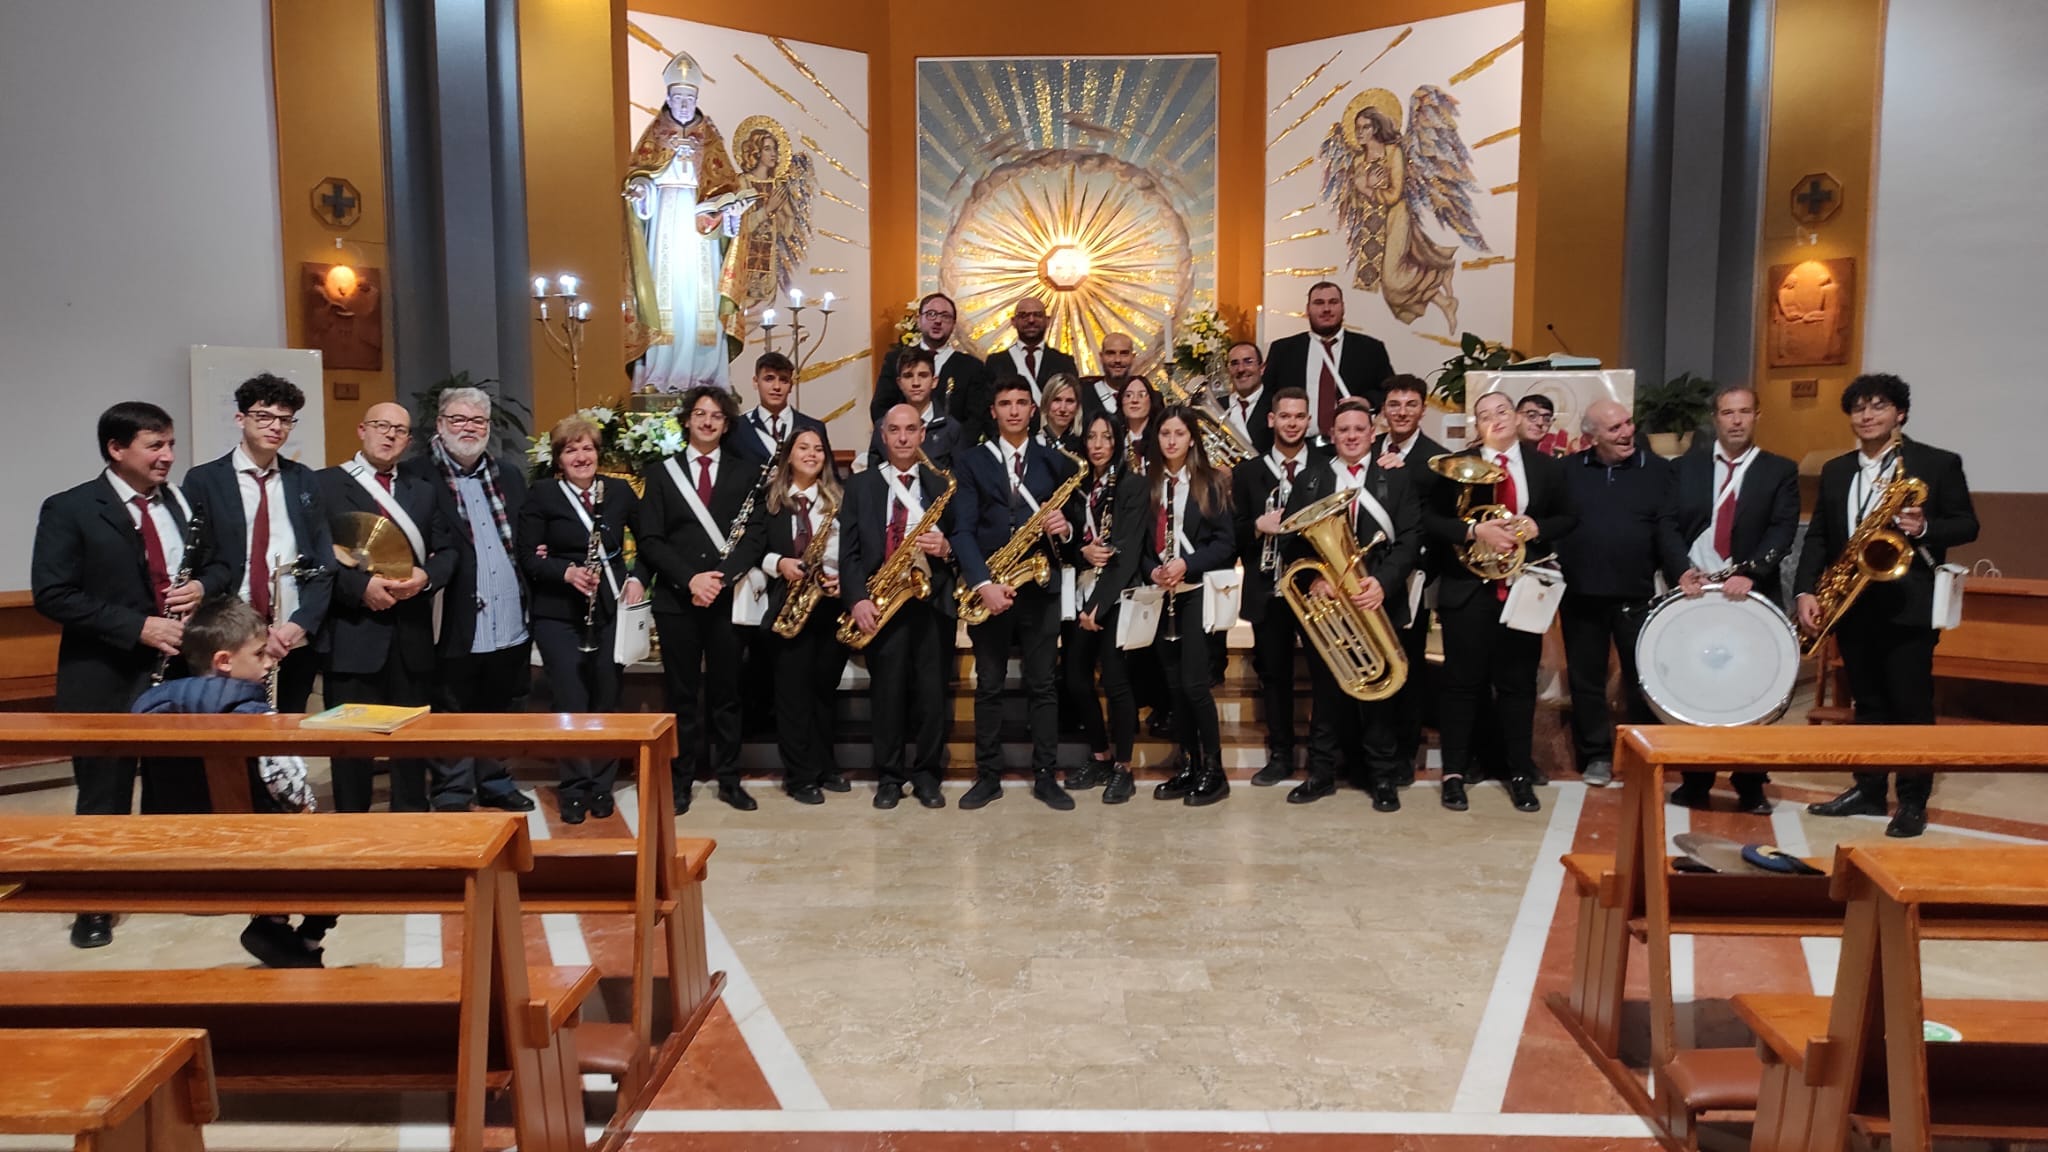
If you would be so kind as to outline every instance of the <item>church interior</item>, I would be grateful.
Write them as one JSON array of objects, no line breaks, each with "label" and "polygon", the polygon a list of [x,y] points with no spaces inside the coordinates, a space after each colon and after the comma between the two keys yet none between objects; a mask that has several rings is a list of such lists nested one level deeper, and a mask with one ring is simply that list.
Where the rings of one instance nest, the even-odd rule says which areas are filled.
[{"label": "church interior", "polygon": [[2031,461],[2042,403],[2012,364],[2045,266],[2048,9],[2033,0],[1193,0],[943,7],[892,0],[787,0],[750,9],[698,0],[20,0],[0,8],[0,393],[39,429],[0,459],[18,551],[0,581],[0,1120],[0,1149],[940,1152],[1596,1152],[2048,1148],[2048,725],[2048,484]]}]

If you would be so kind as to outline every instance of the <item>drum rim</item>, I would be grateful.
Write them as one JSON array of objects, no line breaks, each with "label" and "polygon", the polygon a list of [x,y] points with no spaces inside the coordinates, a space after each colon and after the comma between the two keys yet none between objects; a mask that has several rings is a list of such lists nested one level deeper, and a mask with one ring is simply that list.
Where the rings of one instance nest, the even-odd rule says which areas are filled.
[{"label": "drum rim", "polygon": [[[1743,727],[1773,724],[1788,711],[1797,687],[1796,661],[1792,681],[1776,705],[1766,714],[1756,719],[1739,721],[1709,721],[1692,718],[1656,699],[1643,676],[1643,670],[1651,665],[1644,650],[1644,640],[1650,633],[1652,624],[1659,614],[1674,603],[1691,600],[1681,590],[1673,590],[1654,602],[1645,614],[1636,645],[1637,677],[1645,703],[1666,723],[1700,727]],[[1798,636],[1790,620],[1776,604],[1766,597],[1752,595],[1744,601],[1765,608],[1792,639],[1794,654],[1798,652]],[[1706,593],[1721,593],[1721,584],[1706,585]]]}]

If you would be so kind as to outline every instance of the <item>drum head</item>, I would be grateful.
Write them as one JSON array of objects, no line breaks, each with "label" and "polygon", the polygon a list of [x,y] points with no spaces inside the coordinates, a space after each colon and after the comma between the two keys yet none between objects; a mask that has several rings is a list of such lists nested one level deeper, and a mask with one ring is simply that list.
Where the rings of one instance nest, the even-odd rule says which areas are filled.
[{"label": "drum head", "polygon": [[1782,715],[1790,701],[1799,666],[1799,646],[1794,628],[1774,605],[1756,596],[1733,602],[1716,590],[1691,600],[1674,593],[1652,609],[1637,639],[1638,674],[1647,701],[1664,722],[1702,726],[1732,726],[1769,723]]}]

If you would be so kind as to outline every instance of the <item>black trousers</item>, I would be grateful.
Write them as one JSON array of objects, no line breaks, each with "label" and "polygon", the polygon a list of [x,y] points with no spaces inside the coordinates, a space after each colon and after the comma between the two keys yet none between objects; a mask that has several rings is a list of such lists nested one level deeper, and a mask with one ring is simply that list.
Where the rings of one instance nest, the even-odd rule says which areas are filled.
[{"label": "black trousers", "polygon": [[740,653],[739,674],[740,678],[739,702],[742,740],[751,740],[760,735],[771,733],[777,724],[779,712],[775,694],[778,681],[776,669],[778,651],[781,641],[768,625],[773,622],[771,617],[755,626],[733,626]]},{"label": "black trousers", "polygon": [[[1291,770],[1296,743],[1296,721],[1295,658],[1298,637],[1302,648],[1308,647],[1300,625],[1290,604],[1277,593],[1267,605],[1261,618],[1253,624],[1253,663],[1259,680],[1266,728],[1266,746],[1270,757],[1284,762]],[[1312,655],[1310,663],[1317,666],[1321,661]]]},{"label": "black trousers", "polygon": [[[1110,598],[1110,606],[1102,610],[1099,630],[1091,631],[1070,624],[1071,637],[1063,651],[1068,696],[1079,701],[1079,716],[1091,750],[1098,758],[1106,755],[1118,764],[1130,763],[1137,724],[1137,707],[1131,684],[1126,653],[1114,644],[1117,615],[1114,598]],[[1098,669],[1102,704],[1097,704]]]},{"label": "black trousers", "polygon": [[[445,711],[460,713],[518,713],[531,683],[530,645],[522,643],[492,652],[443,657],[438,668],[438,706]],[[490,757],[463,757],[432,763],[432,804],[435,809],[466,809],[483,794],[503,796],[518,790],[503,762]]]},{"label": "black trousers", "polygon": [[1581,596],[1566,592],[1559,609],[1567,662],[1576,763],[1581,772],[1592,760],[1613,760],[1614,728],[1606,693],[1610,642],[1618,658],[1625,697],[1627,722],[1639,725],[1657,722],[1641,693],[1635,650],[1648,602],[1630,598]]},{"label": "black trousers", "polygon": [[1319,654],[1311,657],[1312,709],[1309,740],[1308,775],[1312,781],[1334,780],[1340,771],[1364,788],[1382,780],[1398,780],[1401,768],[1394,725],[1395,710],[1391,700],[1363,702],[1343,692]]},{"label": "black trousers", "polygon": [[836,641],[837,614],[827,609],[832,601],[821,601],[797,636],[785,640],[766,627],[761,630],[773,659],[775,731],[786,787],[815,786],[824,776],[836,770],[834,754],[834,708],[849,652]]},{"label": "black trousers", "polygon": [[946,681],[950,673],[955,621],[922,600],[905,603],[864,649],[871,685],[871,739],[873,760],[881,783],[906,783],[904,764],[906,738],[916,748],[908,776],[935,787],[942,767],[947,708]]},{"label": "black trousers", "polygon": [[[1220,764],[1220,724],[1212,690],[1215,648],[1225,643],[1227,633],[1209,633],[1203,630],[1202,587],[1199,583],[1175,597],[1175,620],[1171,623],[1162,615],[1152,649],[1158,657],[1173,714],[1175,737],[1182,747],[1216,759]],[[1169,629],[1177,632],[1177,638],[1168,638]]]},{"label": "black trousers", "polygon": [[1393,728],[1397,760],[1406,767],[1403,772],[1411,771],[1421,744],[1427,701],[1424,687],[1421,682],[1428,673],[1427,653],[1430,613],[1427,608],[1418,608],[1414,620],[1409,626],[1398,630],[1409,668],[1409,674],[1403,685],[1388,702],[1392,707],[1390,722]]},{"label": "black trousers", "polygon": [[[534,617],[530,625],[533,641],[539,652],[557,712],[613,712],[619,709],[623,672],[613,658],[617,622],[615,617],[595,621],[587,636],[597,651],[581,652],[586,634],[581,622]],[[620,765],[616,758],[602,761],[581,758],[561,760],[558,770],[558,793],[563,797],[587,801],[613,790]]]},{"label": "black trousers", "polygon": [[[135,785],[139,775],[142,782],[140,811],[145,814],[195,814],[209,812],[209,794],[201,761],[170,758],[100,757],[73,757],[76,815],[126,815],[136,810]],[[63,707],[62,711],[127,712],[135,699],[149,687],[147,672],[137,675],[126,691],[103,700],[77,701]],[[182,659],[174,656],[168,665],[170,678],[181,678],[187,673]]]},{"label": "black trousers", "polygon": [[[1902,625],[1880,620],[1858,620],[1853,612],[1838,626],[1836,637],[1848,680],[1857,724],[1931,725],[1936,722],[1932,662],[1940,633],[1933,628]],[[1899,802],[1925,804],[1931,795],[1933,775],[1930,771],[1898,772],[1896,789]],[[1868,794],[1882,799],[1887,793],[1887,773],[1855,773],[1857,784]]]},{"label": "black trousers", "polygon": [[287,714],[306,712],[315,680],[320,670],[320,657],[309,644],[290,651],[278,667],[276,711]]},{"label": "black trousers", "polygon": [[1444,684],[1438,702],[1444,778],[1472,776],[1476,749],[1497,744],[1505,772],[1511,777],[1534,778],[1533,721],[1542,636],[1510,629],[1498,622],[1501,606],[1491,587],[1484,587],[1456,607],[1439,607],[1444,633]]},{"label": "black trousers", "polygon": [[1039,584],[1019,585],[1011,608],[968,630],[976,661],[976,683],[974,707],[976,765],[979,776],[998,776],[1002,770],[1003,698],[1009,654],[1014,644],[1020,651],[1034,771],[1053,771],[1057,765],[1058,735],[1058,690],[1056,668],[1060,607],[1058,595]]},{"label": "black trousers", "polygon": [[[324,678],[324,700],[329,706],[358,703],[416,706],[432,703],[431,668],[410,667],[395,651],[382,669],[374,673],[356,674],[328,671]],[[357,758],[337,758],[331,761],[335,811],[368,812],[373,798],[373,760]],[[428,810],[428,760],[414,758],[390,760],[390,810],[419,812]]]},{"label": "black trousers", "polygon": [[660,636],[669,704],[677,719],[678,755],[672,766],[672,780],[680,798],[701,771],[708,768],[723,785],[740,781],[740,645],[738,631],[732,621],[732,593],[728,588],[708,607],[687,606],[679,611],[656,611],[656,625]]}]

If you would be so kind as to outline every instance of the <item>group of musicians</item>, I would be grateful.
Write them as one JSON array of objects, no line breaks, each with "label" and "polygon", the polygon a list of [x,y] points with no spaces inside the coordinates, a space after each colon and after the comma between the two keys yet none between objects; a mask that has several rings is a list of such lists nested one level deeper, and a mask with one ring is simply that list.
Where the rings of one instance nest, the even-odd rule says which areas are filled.
[{"label": "group of musicians", "polygon": [[[622,683],[612,644],[621,609],[651,598],[681,750],[673,768],[678,813],[703,774],[731,807],[754,809],[739,772],[744,666],[767,667],[785,790],[805,804],[851,787],[834,763],[833,700],[851,650],[866,657],[878,807],[938,806],[955,625],[966,621],[975,656],[975,781],[959,805],[974,810],[1002,797],[1004,681],[1015,654],[1026,694],[1033,796],[1057,810],[1097,786],[1108,804],[1129,801],[1139,709],[1177,746],[1154,797],[1200,807],[1228,796],[1214,688],[1224,667],[1223,575],[1242,567],[1234,614],[1251,625],[1268,753],[1252,784],[1274,786],[1297,774],[1296,650],[1307,649],[1312,685],[1304,774],[1287,800],[1310,804],[1351,780],[1380,812],[1398,810],[1431,712],[1442,747],[1442,805],[1464,811],[1470,781],[1496,776],[1516,810],[1539,810],[1532,732],[1543,636],[1510,622],[1510,576],[1466,561],[1473,555],[1556,557],[1577,767],[1589,785],[1612,780],[1609,653],[1618,653],[1628,721],[1651,721],[1633,665],[1636,633],[1662,582],[1677,595],[1781,598],[1779,566],[1798,536],[1797,466],[1756,446],[1757,394],[1733,385],[1714,396],[1711,441],[1672,463],[1645,450],[1624,405],[1596,402],[1581,419],[1587,449],[1559,458],[1550,428],[1500,392],[1476,400],[1474,443],[1454,455],[1420,431],[1427,385],[1392,370],[1383,344],[1345,328],[1342,289],[1321,282],[1307,298],[1308,333],[1228,349],[1228,389],[1207,409],[1165,404],[1121,334],[1103,340],[1101,378],[1079,379],[1072,356],[1047,345],[1044,305],[1029,296],[1015,308],[1016,342],[984,363],[951,343],[957,308],[943,293],[919,303],[920,338],[883,359],[867,467],[841,478],[822,423],[792,407],[793,364],[773,351],[753,362],[748,409],[721,388],[682,397],[683,448],[645,471],[642,492],[597,474],[602,430],[573,415],[554,426],[537,474],[493,454],[490,397],[474,388],[441,391],[432,432],[412,454],[412,414],[389,402],[366,412],[355,458],[317,473],[279,454],[305,398],[290,382],[262,375],[237,392],[239,445],[170,485],[176,435],[168,414],[144,402],[114,405],[96,430],[105,471],[43,504],[32,565],[36,607],[63,627],[56,700],[65,711],[123,711],[181,642],[180,621],[202,596],[239,595],[270,620],[280,711],[303,711],[317,672],[329,703],[424,704],[468,713],[519,710],[536,646],[558,710],[616,710]],[[1871,586],[1832,627],[1862,723],[1932,723],[1932,599],[1946,551],[1977,534],[1959,457],[1904,437],[1911,390],[1894,376],[1855,379],[1841,399],[1859,448],[1827,463],[1793,584],[1795,618],[1809,631],[1823,624],[1814,588],[1900,473],[1927,489],[1892,519],[1913,552],[1903,576]],[[1385,616],[1412,676],[1392,695],[1360,700],[1309,637],[1278,580],[1288,563],[1315,555],[1287,518],[1339,493],[1360,551],[1341,591],[1327,567],[1305,592]],[[398,809],[531,808],[498,762],[392,764],[391,805]],[[350,513],[389,521],[413,554],[404,578],[351,568],[331,547]],[[564,820],[610,815],[616,763],[564,764],[558,792]],[[78,812],[128,812],[136,762],[80,757]],[[205,810],[204,779],[144,772],[144,811]],[[1812,810],[1825,815],[1887,812],[1887,779],[1877,774]],[[1892,835],[1921,831],[1931,777],[1902,773]],[[336,763],[336,808],[369,807],[372,764]],[[1433,686],[1419,674],[1432,611],[1443,626],[1443,667]],[[1125,644],[1119,617],[1146,604],[1156,623],[1147,642]],[[1735,776],[1738,808],[1768,812],[1760,775]],[[1063,722],[1086,736],[1088,761],[1059,764]],[[1706,807],[1713,777],[1689,774],[1673,801]],[[1233,468],[1215,460],[1220,434],[1249,447]]]}]

